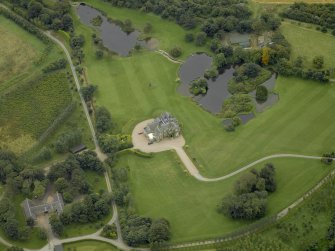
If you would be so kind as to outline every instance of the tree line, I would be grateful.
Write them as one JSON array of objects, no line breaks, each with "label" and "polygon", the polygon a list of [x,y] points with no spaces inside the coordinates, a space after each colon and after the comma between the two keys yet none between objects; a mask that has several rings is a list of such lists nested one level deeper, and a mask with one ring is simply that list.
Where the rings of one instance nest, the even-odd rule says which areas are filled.
[{"label": "tree line", "polygon": [[4,15],[5,17],[10,19],[24,29],[30,33],[36,36],[40,39],[45,43],[51,43],[50,39],[41,31],[33,25],[30,22],[23,18],[2,7],[0,7],[0,14]]},{"label": "tree line", "polygon": [[319,4],[315,3],[309,4],[301,2],[296,2],[283,11],[282,16],[291,19],[303,22],[315,24],[327,28],[332,29],[335,35],[335,4]]},{"label": "tree line", "polygon": [[69,31],[73,30],[73,21],[70,15],[71,6],[69,1],[56,1],[50,5],[45,4],[43,1],[31,0],[14,0],[8,2],[11,4],[12,10],[36,25],[42,28],[50,29],[55,30],[60,30]]}]

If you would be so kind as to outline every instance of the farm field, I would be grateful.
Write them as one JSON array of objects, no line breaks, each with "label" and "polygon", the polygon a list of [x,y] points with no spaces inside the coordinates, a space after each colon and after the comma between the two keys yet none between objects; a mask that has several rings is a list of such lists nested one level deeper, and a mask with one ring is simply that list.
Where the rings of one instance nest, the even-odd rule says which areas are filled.
[{"label": "farm field", "polygon": [[[305,28],[307,27],[297,25],[296,22],[292,23],[287,21],[282,23],[280,29],[282,33],[291,45],[292,51],[292,60],[300,56],[304,57],[306,61],[306,67],[313,67],[312,61],[315,55],[319,55],[324,57],[324,64],[325,68],[334,68],[335,64],[335,36],[328,33],[323,33],[312,28]],[[310,25],[312,27],[316,26]]]},{"label": "farm field", "polygon": [[[1,105],[0,110],[0,147],[5,147],[14,152],[20,154],[26,151],[37,142],[39,138],[57,117],[61,115],[71,102],[78,99],[73,91],[70,90],[71,85],[66,70],[63,70],[47,74],[42,74],[42,68],[58,59],[64,57],[63,52],[56,46],[52,44],[45,44],[33,35],[27,32],[10,20],[0,15],[0,30],[3,35],[3,42],[0,50],[0,101]],[[84,142],[89,146],[91,145],[88,127],[80,104],[73,112],[73,121],[66,119],[63,124],[49,138],[54,140],[56,136],[67,130],[75,128],[80,128],[82,132]],[[53,142],[47,141],[48,144]]]},{"label": "farm field", "polygon": [[70,104],[72,97],[70,92],[65,72],[57,72],[41,77],[33,82],[29,82],[22,85],[8,94],[0,100],[0,130],[1,146],[6,147],[15,152],[21,153],[25,150],[27,145],[32,145],[37,142],[38,137],[46,130],[55,118],[61,114],[66,107]]},{"label": "farm field", "polygon": [[[165,152],[163,153],[155,154],[153,158],[143,158],[130,154],[122,154],[117,165],[119,167],[129,167],[130,171],[130,179],[131,189],[135,202],[135,206],[139,214],[155,218],[159,218],[163,217],[169,220],[173,234],[172,241],[186,241],[221,236],[248,224],[246,221],[234,221],[216,212],[216,207],[224,196],[232,192],[235,182],[240,175],[235,176],[227,180],[216,182],[200,182],[190,176],[181,164],[176,154],[172,152]],[[319,160],[287,159],[276,159],[271,161],[276,168],[277,174],[277,191],[269,196],[268,207],[268,215],[273,215],[293,202],[311,188],[331,170],[331,167],[322,165]],[[261,163],[254,168],[259,168],[263,167],[265,163]]]},{"label": "farm field", "polygon": [[59,58],[61,52],[57,49],[53,47],[49,47],[33,35],[27,32],[11,21],[0,15],[0,31],[2,35],[2,41],[0,51],[0,92],[9,87],[33,77],[41,73],[41,68],[46,64],[52,60]]},{"label": "farm field", "polygon": [[94,241],[90,240],[88,241],[77,242],[66,244],[64,246],[64,250],[69,251],[118,251],[119,249],[109,244],[97,241]]}]

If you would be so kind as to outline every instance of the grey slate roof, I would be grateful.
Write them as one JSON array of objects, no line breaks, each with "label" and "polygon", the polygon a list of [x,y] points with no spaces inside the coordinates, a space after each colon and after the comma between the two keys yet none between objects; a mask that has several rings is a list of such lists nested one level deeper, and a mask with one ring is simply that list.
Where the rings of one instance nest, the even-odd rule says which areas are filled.
[{"label": "grey slate roof", "polygon": [[57,193],[56,192],[55,199],[52,203],[42,203],[28,199],[25,199],[22,204],[26,218],[32,218],[36,220],[38,215],[48,212],[56,212],[59,214],[63,211],[64,205],[64,203],[61,194]]}]

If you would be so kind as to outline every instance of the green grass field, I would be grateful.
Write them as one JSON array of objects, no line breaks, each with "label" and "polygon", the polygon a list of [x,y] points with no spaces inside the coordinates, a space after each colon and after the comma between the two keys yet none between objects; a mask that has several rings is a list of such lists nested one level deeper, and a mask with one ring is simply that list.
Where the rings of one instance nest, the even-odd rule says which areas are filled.
[{"label": "green grass field", "polygon": [[65,226],[64,231],[62,238],[67,239],[65,238],[70,238],[78,236],[87,235],[92,234],[96,232],[100,229],[105,225],[106,225],[108,221],[112,218],[113,213],[111,209],[111,211],[109,215],[108,215],[103,219],[94,223],[80,224],[73,224]]},{"label": "green grass field", "polygon": [[[138,122],[154,117],[165,111],[169,111],[179,119],[183,126],[183,134],[186,140],[186,150],[204,176],[215,177],[226,174],[262,157],[278,153],[291,153],[311,155],[320,155],[333,149],[335,120],[330,115],[333,110],[335,93],[334,86],[293,78],[278,77],[276,89],[280,96],[280,101],[275,105],[232,133],[225,132],[222,125],[222,119],[205,111],[190,99],[176,93],[179,66],[170,62],[160,55],[154,52],[143,51],[126,58],[105,55],[103,59],[97,60],[94,55],[96,50],[91,41],[91,29],[80,24],[77,19],[75,29],[86,37],[85,52],[85,65],[87,69],[88,82],[97,84],[98,88],[96,104],[107,106],[120,131],[129,134]],[[172,223],[173,241],[183,241],[192,239],[212,237],[225,234],[248,223],[232,221],[216,213],[215,209],[221,198],[230,191],[236,177],[219,183],[200,183],[183,171],[176,156],[170,152],[156,155],[153,159],[144,159],[131,155],[122,157],[118,165],[128,165],[131,169],[131,185],[138,213],[156,218],[165,217]],[[270,197],[268,214],[273,214],[291,203],[313,186],[331,170],[322,166],[319,161],[291,159],[277,159],[272,161],[278,168],[278,191]],[[100,2],[87,1],[91,4],[106,11],[111,17],[123,19],[128,16],[136,26],[136,13],[144,24],[146,19],[150,17],[135,11],[113,8]],[[191,52],[197,48],[189,48]],[[159,38],[164,40],[164,35]]]},{"label": "green grass field", "polygon": [[100,175],[93,171],[87,170],[89,171],[85,171],[87,181],[92,188],[93,188],[93,192],[98,193],[103,190],[106,191],[107,191],[107,187],[105,177],[102,175]]},{"label": "green grass field", "polygon": [[[292,49],[292,58],[294,59],[299,56],[304,57],[306,62],[305,65],[307,67],[313,67],[312,61],[315,56],[323,56],[325,63],[325,68],[335,68],[335,36],[328,33],[323,33],[311,28],[307,28],[303,25],[298,25],[295,23],[283,22],[280,28],[282,33],[291,45]],[[316,26],[310,25],[312,27]]]},{"label": "green grass field", "polygon": [[132,21],[133,25],[136,29],[143,30],[146,23],[151,23],[153,27],[153,31],[149,35],[159,40],[159,48],[168,51],[174,47],[177,46],[181,48],[183,53],[181,57],[184,58],[193,53],[198,51],[202,51],[209,52],[209,49],[205,47],[199,47],[192,43],[188,43],[184,41],[185,33],[196,33],[200,30],[198,28],[194,30],[187,31],[180,26],[175,23],[171,21],[165,20],[156,15],[149,13],[140,12],[140,11],[123,8],[118,8],[114,7],[110,4],[100,0],[85,0],[84,2],[96,8],[104,11],[109,17],[113,19],[117,19],[123,21],[129,19]]},{"label": "green grass field", "polygon": [[[319,155],[326,151],[332,150],[332,143],[335,139],[334,130],[335,119],[328,116],[333,110],[335,90],[332,85],[322,85],[318,83],[305,81],[299,79],[278,77],[276,90],[280,96],[280,101],[275,106],[263,113],[258,115],[246,125],[241,127],[234,133],[225,132],[220,118],[214,116],[205,111],[187,98],[176,93],[177,82],[176,82],[178,66],[169,62],[160,55],[153,53],[142,53],[129,58],[107,58],[101,61],[91,60],[87,61],[88,75],[90,82],[98,84],[97,103],[109,108],[114,119],[125,133],[130,133],[135,125],[139,122],[155,116],[164,111],[168,111],[176,115],[183,125],[183,134],[186,139],[187,149],[190,155],[198,164],[200,171],[204,176],[215,177],[228,173],[246,164],[265,156],[277,153],[295,153]],[[150,88],[148,83],[153,83]]]},{"label": "green grass field", "polygon": [[48,50],[47,45],[31,34],[27,32],[11,21],[0,15],[0,31],[2,35],[2,41],[0,51],[0,92],[1,92],[10,87],[28,80],[28,79],[32,79],[40,74],[42,67],[46,65],[47,63],[56,59],[62,57],[62,53],[58,48],[51,46]]},{"label": "green grass field", "polygon": [[97,241],[90,240],[88,241],[77,242],[66,244],[64,246],[64,250],[69,251],[115,251],[120,250],[110,244]]},{"label": "green grass field", "polygon": [[0,244],[0,250],[1,250],[5,251],[7,248],[7,246],[6,246],[1,243]]},{"label": "green grass field", "polygon": [[0,145],[18,153],[25,151],[29,145],[33,145],[41,134],[46,130],[57,116],[61,114],[71,101],[72,97],[69,88],[65,72],[58,72],[40,78],[32,82],[25,83],[0,99],[0,137],[1,141]]},{"label": "green grass field", "polygon": [[[188,174],[184,169],[176,155],[172,152],[166,152],[155,155],[153,159],[142,158],[132,154],[123,154],[116,166],[130,168],[130,179],[131,189],[135,202],[136,208],[140,214],[156,218],[164,217],[170,221],[173,234],[172,241],[184,241],[221,236],[248,224],[246,221],[234,221],[216,212],[216,207],[224,196],[232,192],[235,180],[241,175],[235,176],[225,181],[208,183],[198,181]],[[270,195],[268,203],[268,215],[273,215],[293,202],[312,187],[333,168],[321,164],[320,161],[297,159],[277,159],[272,161],[276,168],[278,188],[276,192]],[[263,167],[264,163],[255,166],[259,168]]]}]

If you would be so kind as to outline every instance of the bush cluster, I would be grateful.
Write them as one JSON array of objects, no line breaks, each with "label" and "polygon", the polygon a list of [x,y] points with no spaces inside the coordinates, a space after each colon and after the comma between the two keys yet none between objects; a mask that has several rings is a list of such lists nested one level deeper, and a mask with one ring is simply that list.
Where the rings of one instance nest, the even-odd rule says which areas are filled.
[{"label": "bush cluster", "polygon": [[49,65],[42,69],[43,73],[47,73],[61,69],[65,69],[67,64],[67,61],[64,59],[60,59],[58,60],[53,62],[49,64]]},{"label": "bush cluster", "polygon": [[267,164],[258,172],[257,170],[253,170],[247,173],[240,178],[235,184],[235,193],[224,198],[221,204],[218,209],[220,212],[233,219],[246,219],[251,220],[260,218],[264,216],[266,212],[266,206],[268,193],[274,192],[276,190],[275,171],[275,167],[271,164]]}]

